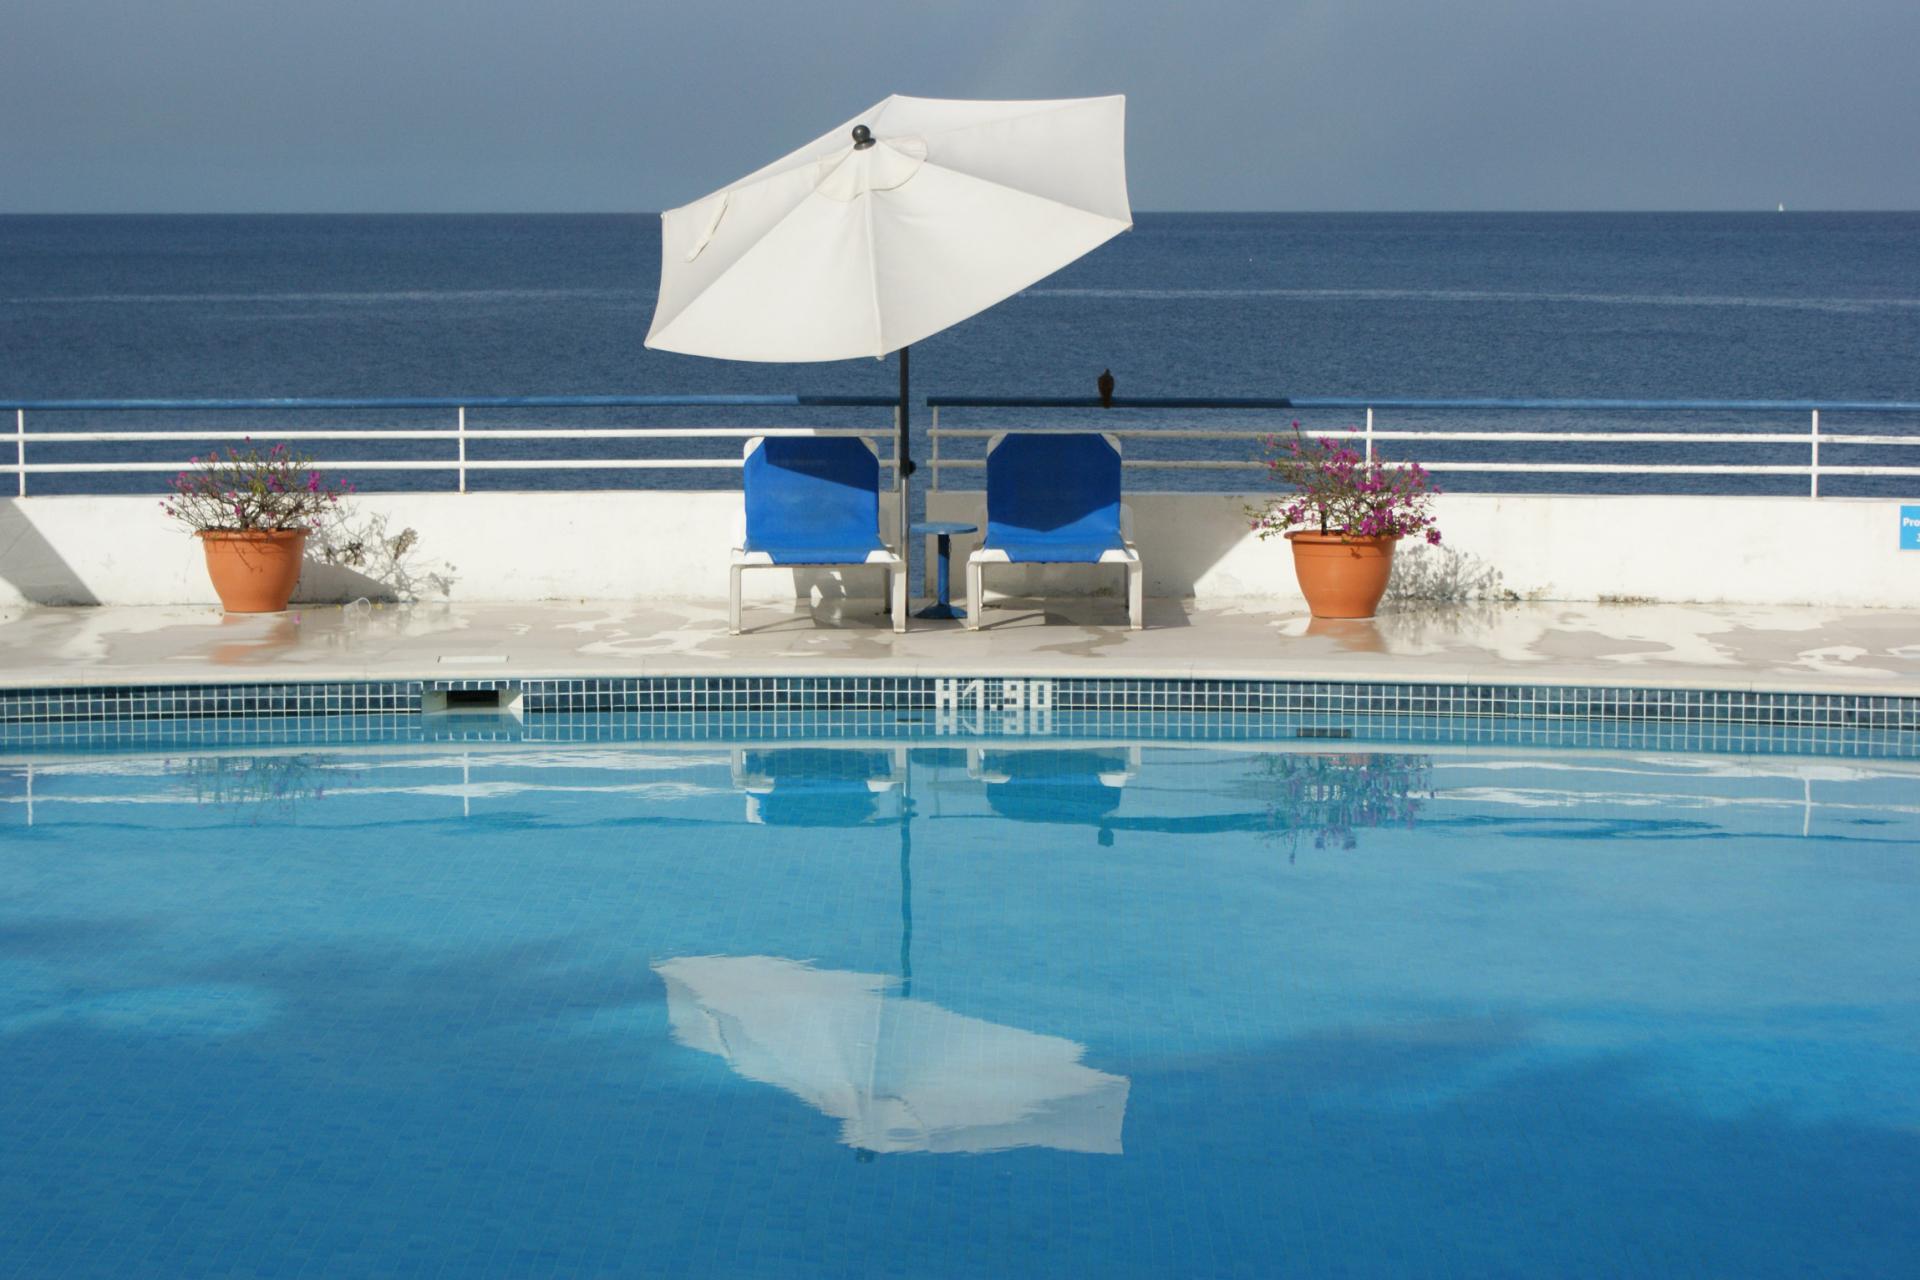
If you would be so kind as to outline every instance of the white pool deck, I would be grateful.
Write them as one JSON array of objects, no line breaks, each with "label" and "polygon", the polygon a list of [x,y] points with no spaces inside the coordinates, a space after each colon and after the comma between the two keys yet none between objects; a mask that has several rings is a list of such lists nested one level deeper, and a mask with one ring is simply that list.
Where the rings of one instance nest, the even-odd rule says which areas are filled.
[{"label": "white pool deck", "polygon": [[215,607],[0,608],[0,688],[463,677],[795,675],[957,675],[1513,683],[1920,696],[1920,615],[1910,611],[1727,606],[1518,603],[1404,607],[1364,622],[1328,622],[1281,610],[1198,608],[1186,601],[1148,601],[1146,629],[1129,632],[1116,601],[1089,600],[991,605],[982,631],[966,632],[958,622],[917,622],[902,636],[862,606],[749,610],[741,636],[727,635],[724,601],[316,606],[277,615],[223,616]]}]

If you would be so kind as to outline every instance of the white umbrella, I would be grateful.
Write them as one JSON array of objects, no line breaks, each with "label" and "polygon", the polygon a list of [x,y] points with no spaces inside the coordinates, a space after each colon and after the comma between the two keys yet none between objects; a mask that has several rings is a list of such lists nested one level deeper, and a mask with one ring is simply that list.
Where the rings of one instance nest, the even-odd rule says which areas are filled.
[{"label": "white umbrella", "polygon": [[653,966],[666,982],[673,1035],[680,1043],[724,1058],[739,1075],[782,1088],[842,1123],[841,1142],[863,1151],[981,1152],[1035,1146],[1099,1154],[1119,1154],[1129,1080],[1082,1065],[1083,1046],[1067,1040],[955,1014],[929,1002],[888,994],[889,979],[881,975],[821,969],[775,956],[673,958]]},{"label": "white umbrella", "polygon": [[899,488],[913,468],[907,452],[908,347],[1020,291],[1132,226],[1124,173],[1124,97],[1018,101],[928,100],[895,95],[785,157],[692,204],[663,213],[661,285],[647,347],[725,359],[783,362],[823,361],[900,352]]}]

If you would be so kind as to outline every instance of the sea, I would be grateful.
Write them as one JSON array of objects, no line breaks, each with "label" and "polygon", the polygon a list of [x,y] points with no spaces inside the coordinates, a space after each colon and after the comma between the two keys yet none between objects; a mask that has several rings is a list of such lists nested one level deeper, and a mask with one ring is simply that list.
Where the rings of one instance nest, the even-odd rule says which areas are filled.
[{"label": "sea", "polygon": [[[1718,214],[1397,214],[1141,213],[1133,230],[1013,298],[913,348],[914,396],[1089,396],[1106,368],[1126,396],[1920,400],[1920,213],[1785,212]],[[0,216],[0,400],[728,394],[893,395],[898,383],[892,360],[773,365],[717,361],[645,350],[660,266],[658,218],[640,214],[567,216]],[[1605,414],[1530,411],[1381,411],[1379,430],[1805,432],[1805,413]],[[501,411],[471,416],[469,426],[885,425],[886,410],[735,410]],[[1096,425],[1153,428],[1338,428],[1359,424],[1359,411],[1247,414],[953,410],[942,426]],[[1514,460],[1806,462],[1804,445],[1555,445],[1494,445]],[[1452,488],[1804,492],[1806,478],[1453,475]],[[29,413],[28,434],[76,429],[315,428],[315,413]],[[514,472],[474,474],[476,487],[583,487],[737,483],[723,472]],[[171,458],[173,445],[41,445],[39,459]],[[1920,414],[1828,416],[1822,431],[1906,436],[1920,433]],[[325,422],[354,427],[451,427],[447,411],[332,413]],[[153,487],[155,476],[35,475],[34,493]],[[686,443],[558,446],[492,444],[496,456],[584,456],[609,448],[686,453]],[[1830,478],[1824,493],[1920,493],[1920,478]],[[1822,461],[1920,465],[1920,451],[1834,446]],[[1165,487],[1257,483],[1253,472],[1158,474]],[[1478,457],[1467,445],[1393,443],[1382,452],[1442,460]],[[385,473],[376,487],[447,487],[451,473]],[[413,457],[443,445],[375,442],[353,456]],[[1195,457],[1244,458],[1252,446],[1240,441],[1200,445]],[[926,411],[918,409],[915,453],[926,456]]]}]

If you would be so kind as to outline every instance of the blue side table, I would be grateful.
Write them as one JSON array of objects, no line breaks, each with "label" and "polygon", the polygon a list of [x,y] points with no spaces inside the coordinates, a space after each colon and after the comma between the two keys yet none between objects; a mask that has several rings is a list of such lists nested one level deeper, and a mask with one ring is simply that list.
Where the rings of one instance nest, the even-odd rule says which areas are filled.
[{"label": "blue side table", "polygon": [[918,536],[936,536],[938,561],[936,602],[914,614],[915,618],[935,620],[955,620],[963,618],[965,614],[950,604],[950,557],[952,536],[976,533],[978,526],[966,523],[933,521],[913,523],[910,530]]}]

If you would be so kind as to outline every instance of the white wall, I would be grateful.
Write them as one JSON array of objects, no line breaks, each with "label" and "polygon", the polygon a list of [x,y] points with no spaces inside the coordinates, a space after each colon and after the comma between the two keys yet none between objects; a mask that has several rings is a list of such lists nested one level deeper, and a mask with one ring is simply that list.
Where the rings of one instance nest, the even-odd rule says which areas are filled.
[{"label": "white wall", "polygon": [[[1545,599],[1589,600],[1614,596],[1676,601],[1920,607],[1920,552],[1897,551],[1897,503],[1885,500],[1663,497],[1564,497],[1447,495],[1438,507],[1446,537],[1444,554],[1403,547],[1401,582],[1444,597],[1477,588]],[[316,601],[413,594],[473,601],[648,598],[723,600],[740,499],[726,491],[369,495],[359,500],[363,528],[383,522],[387,536],[411,527],[418,543],[396,563],[375,553],[363,572],[310,563],[297,599]],[[197,543],[165,517],[152,497],[36,497],[0,500],[0,604],[151,604],[212,603]],[[1288,603],[1299,601],[1286,546],[1252,538],[1243,513],[1246,497],[1141,493],[1130,498],[1152,595]],[[751,597],[763,601],[842,594],[876,598],[882,574],[870,569],[847,576],[763,570],[746,576]],[[1118,592],[1119,570],[1049,569],[1042,576],[1060,589]],[[930,493],[930,517],[971,519],[981,510],[978,493]],[[988,589],[1020,591],[1028,569],[990,571]]]},{"label": "white wall", "polygon": [[[731,548],[737,540],[741,505],[738,493],[657,491],[365,495],[357,499],[355,526],[362,534],[415,532],[418,540],[398,562],[378,551],[378,537],[365,538],[372,551],[361,571],[316,562],[312,549],[294,600],[314,602],[402,596],[478,601],[662,598],[725,600]],[[0,498],[0,603],[89,604],[214,603],[198,541],[164,514],[155,497]],[[878,570],[832,573],[757,570],[744,576],[746,596],[763,602],[838,595],[879,598],[884,575]],[[883,497],[883,519],[894,508]]]},{"label": "white wall", "polygon": [[[1514,496],[1453,494],[1437,500],[1444,541],[1439,550],[1405,543],[1398,554],[1396,589],[1445,598],[1508,592],[1523,598],[1575,600],[1626,597],[1678,602],[1819,604],[1920,608],[1920,552],[1898,550],[1898,503],[1890,500],[1718,497]],[[1147,567],[1147,595],[1301,603],[1286,543],[1253,537],[1244,510],[1257,496],[1138,493],[1129,496],[1135,542]],[[988,570],[987,592],[1021,594],[1036,580],[1051,590],[1121,590],[1118,569]],[[930,493],[929,518],[979,521],[984,509],[979,493]],[[956,539],[956,564],[965,551]]]}]

